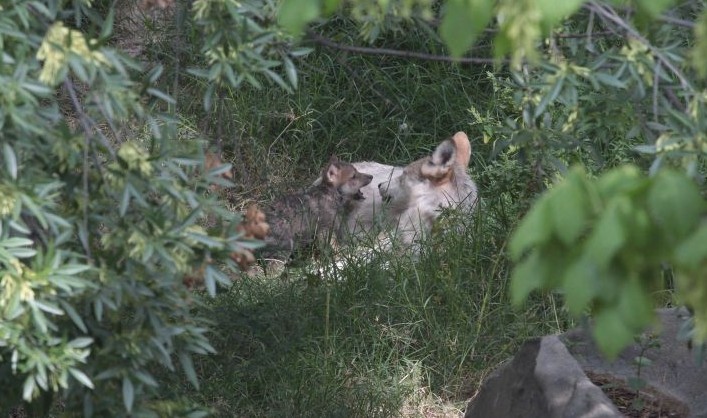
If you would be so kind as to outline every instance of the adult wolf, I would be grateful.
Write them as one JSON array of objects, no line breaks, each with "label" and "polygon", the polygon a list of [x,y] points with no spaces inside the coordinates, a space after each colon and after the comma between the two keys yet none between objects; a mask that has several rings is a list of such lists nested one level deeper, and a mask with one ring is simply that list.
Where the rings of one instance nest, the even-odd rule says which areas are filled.
[{"label": "adult wolf", "polygon": [[373,179],[370,184],[361,189],[364,199],[352,202],[344,226],[348,233],[357,236],[365,234],[379,226],[383,227],[404,244],[410,244],[431,230],[433,222],[441,214],[441,209],[456,207],[469,212],[476,208],[478,197],[478,188],[467,172],[471,155],[471,144],[465,132],[457,132],[454,136],[441,142],[432,154],[411,163],[405,167],[392,166],[374,162],[358,162],[353,164],[358,171],[372,175]]}]

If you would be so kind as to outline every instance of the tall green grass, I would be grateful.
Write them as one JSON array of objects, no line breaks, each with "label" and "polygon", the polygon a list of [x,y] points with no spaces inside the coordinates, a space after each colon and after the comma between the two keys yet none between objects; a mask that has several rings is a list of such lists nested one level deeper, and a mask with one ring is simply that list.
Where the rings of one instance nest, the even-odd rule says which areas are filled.
[{"label": "tall green grass", "polygon": [[[299,62],[301,88],[289,95],[278,89],[224,91],[211,112],[205,114],[196,99],[206,87],[193,80],[184,81],[177,95],[186,129],[221,139],[225,159],[234,165],[236,188],[225,193],[235,208],[247,200],[266,201],[287,190],[300,189],[311,183],[332,153],[345,160],[370,160],[403,165],[429,153],[440,141],[463,129],[472,139],[473,157],[470,172],[478,181],[484,203],[473,217],[451,212],[444,215],[438,232],[424,242],[418,255],[381,253],[365,247],[344,248],[347,264],[336,268],[326,256],[292,269],[280,278],[236,277],[232,288],[201,306],[213,320],[212,341],[219,353],[194,360],[202,387],[196,392],[187,381],[172,382],[164,388],[189,402],[208,406],[218,417],[343,417],[458,416],[485,376],[515,353],[516,348],[528,337],[561,331],[567,326],[567,317],[551,295],[540,295],[522,309],[512,309],[508,297],[509,266],[504,249],[511,229],[529,205],[532,194],[526,193],[529,168],[512,159],[488,162],[492,144],[479,141],[486,128],[471,112],[472,107],[484,115],[496,112],[496,93],[486,73],[492,68],[409,61],[388,57],[368,57],[321,49]],[[423,38],[415,35],[386,46],[414,49]]]},{"label": "tall green grass", "polygon": [[[415,416],[426,407],[440,412],[446,404],[448,416],[457,416],[485,376],[510,356],[526,338],[561,331],[567,326],[564,314],[550,296],[541,296],[521,310],[513,310],[507,301],[508,267],[504,254],[505,240],[498,223],[486,210],[471,217],[449,212],[442,221],[456,226],[427,239],[418,256],[380,253],[364,258],[349,257],[345,266],[291,271],[286,280],[243,277],[227,292],[210,301],[205,308],[214,322],[213,342],[219,354],[198,359],[195,364],[203,385],[199,392],[193,392],[186,381],[172,387],[193,401],[213,408],[215,416],[230,417],[288,416],[335,417],[368,417]],[[318,260],[321,267],[334,260]]]}]

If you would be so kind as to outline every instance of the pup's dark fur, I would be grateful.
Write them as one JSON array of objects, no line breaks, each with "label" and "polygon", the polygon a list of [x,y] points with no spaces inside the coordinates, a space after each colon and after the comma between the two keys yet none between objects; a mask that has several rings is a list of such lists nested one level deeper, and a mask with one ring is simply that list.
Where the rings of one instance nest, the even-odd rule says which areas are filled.
[{"label": "pup's dark fur", "polygon": [[287,260],[294,252],[318,242],[321,245],[331,245],[339,228],[340,221],[351,201],[364,199],[360,189],[371,182],[372,176],[357,171],[353,165],[340,161],[333,156],[322,171],[322,181],[301,193],[286,195],[272,203],[264,212],[270,226],[270,232],[265,241],[267,245],[261,254]]}]

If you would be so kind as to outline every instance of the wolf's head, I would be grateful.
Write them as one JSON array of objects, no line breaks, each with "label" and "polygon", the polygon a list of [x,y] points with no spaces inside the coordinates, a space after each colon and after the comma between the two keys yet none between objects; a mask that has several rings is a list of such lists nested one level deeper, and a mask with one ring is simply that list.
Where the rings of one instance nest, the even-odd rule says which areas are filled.
[{"label": "wolf's head", "polygon": [[422,230],[428,229],[436,218],[441,208],[460,205],[472,208],[476,201],[477,188],[466,172],[471,156],[471,145],[465,132],[458,132],[451,138],[440,143],[431,155],[420,159],[406,166],[401,175],[379,184],[378,188],[382,198],[389,203],[389,209],[393,217],[400,219],[400,226],[408,229],[419,230],[418,225],[422,224]]},{"label": "wolf's head", "polygon": [[344,197],[356,199],[362,199],[363,195],[361,192],[361,188],[366,186],[371,182],[373,177],[371,175],[359,172],[352,164],[340,161],[336,156],[332,156],[322,172],[321,178],[323,185],[336,188],[341,194]]}]

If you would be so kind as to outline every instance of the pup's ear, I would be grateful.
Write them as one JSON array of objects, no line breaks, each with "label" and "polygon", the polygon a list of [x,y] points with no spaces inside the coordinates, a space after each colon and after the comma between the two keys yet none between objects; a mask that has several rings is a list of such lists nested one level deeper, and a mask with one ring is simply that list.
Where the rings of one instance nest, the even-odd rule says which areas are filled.
[{"label": "pup's ear", "polygon": [[[322,176],[325,182],[334,185],[338,187],[340,183],[341,171],[338,165],[338,158],[334,161],[330,160],[325,169]],[[332,157],[333,160],[337,157]]]},{"label": "pup's ear", "polygon": [[442,180],[450,174],[453,166],[457,160],[457,150],[454,142],[450,139],[443,142],[436,148],[432,155],[423,165],[421,169],[421,174],[427,178],[438,181]]},{"label": "pup's ear", "polygon": [[456,149],[456,159],[457,163],[466,168],[470,164],[471,150],[471,145],[469,140],[465,132],[461,131],[455,134],[452,138],[454,144]]}]

